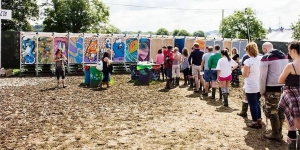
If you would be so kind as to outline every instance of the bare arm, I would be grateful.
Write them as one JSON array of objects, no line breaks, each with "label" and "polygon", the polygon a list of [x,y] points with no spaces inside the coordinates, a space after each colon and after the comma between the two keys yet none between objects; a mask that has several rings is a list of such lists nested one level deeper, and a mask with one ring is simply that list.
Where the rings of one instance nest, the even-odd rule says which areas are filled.
[{"label": "bare arm", "polygon": [[246,78],[247,76],[248,78],[249,74],[250,67],[245,65],[243,68],[242,76]]},{"label": "bare arm", "polygon": [[202,59],[201,66],[201,71],[203,67],[205,62],[205,61],[206,60]]},{"label": "bare arm", "polygon": [[291,64],[290,64],[286,65],[286,66],[283,71],[278,80],[279,85],[280,84],[284,84],[287,77],[291,72]]}]

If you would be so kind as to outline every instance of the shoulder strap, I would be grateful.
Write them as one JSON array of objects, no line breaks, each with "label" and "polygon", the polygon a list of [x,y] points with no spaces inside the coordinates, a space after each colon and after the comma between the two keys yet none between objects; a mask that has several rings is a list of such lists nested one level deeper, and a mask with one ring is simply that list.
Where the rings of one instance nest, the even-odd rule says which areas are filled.
[{"label": "shoulder strap", "polygon": [[293,64],[292,62],[292,64],[293,68],[295,72],[296,75],[297,73]]}]

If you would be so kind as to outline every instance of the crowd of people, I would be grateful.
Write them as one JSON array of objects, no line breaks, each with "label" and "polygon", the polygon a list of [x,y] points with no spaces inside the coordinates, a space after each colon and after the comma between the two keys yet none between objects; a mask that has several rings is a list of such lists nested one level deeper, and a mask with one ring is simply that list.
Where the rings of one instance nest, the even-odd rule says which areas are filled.
[{"label": "crowd of people", "polygon": [[[237,114],[243,117],[247,116],[248,106],[250,110],[252,122],[245,125],[250,128],[259,129],[263,127],[262,114],[262,110],[271,123],[271,132],[263,136],[267,139],[278,141],[282,140],[283,136],[282,131],[283,124],[286,116],[288,127],[287,141],[289,145],[289,149],[292,150],[297,148],[300,149],[300,114],[300,42],[291,42],[288,46],[288,54],[283,53],[282,50],[274,49],[272,43],[266,41],[262,46],[262,52],[265,54],[260,54],[256,42],[249,42],[245,49],[246,53],[240,63],[240,56],[237,48],[228,49],[228,48],[221,50],[219,45],[211,46],[207,46],[205,50],[200,50],[199,43],[194,43],[191,53],[189,55],[187,48],[183,49],[181,55],[177,47],[165,46],[160,49],[155,61],[162,66],[161,70],[163,81],[166,76],[166,89],[170,89],[179,85],[180,73],[180,69],[183,73],[185,86],[190,85],[190,88],[194,88],[194,92],[198,93],[202,92],[202,96],[207,97],[211,92],[211,98],[215,99],[217,87],[219,91],[219,97],[222,101],[225,107],[229,107],[228,98],[230,85],[236,87],[240,87],[239,75],[242,75],[244,82],[243,86],[244,98],[242,101],[242,110]],[[261,97],[264,97],[264,104],[261,104]],[[293,60],[287,59],[289,55]]]}]

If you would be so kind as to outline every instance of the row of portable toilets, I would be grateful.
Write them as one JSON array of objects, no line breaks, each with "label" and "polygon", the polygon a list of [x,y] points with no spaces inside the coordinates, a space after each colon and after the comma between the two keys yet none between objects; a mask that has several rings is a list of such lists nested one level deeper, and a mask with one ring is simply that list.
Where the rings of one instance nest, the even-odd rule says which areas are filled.
[{"label": "row of portable toilets", "polygon": [[80,65],[85,64],[95,64],[102,56],[105,51],[112,53],[112,59],[114,63],[134,63],[140,61],[155,61],[155,57],[159,48],[163,48],[161,47],[171,45],[179,48],[180,53],[185,46],[190,51],[195,42],[199,43],[201,49],[204,50],[206,46],[212,46],[219,44],[222,49],[226,47],[230,49],[235,46],[239,51],[241,57],[246,52],[244,50],[247,44],[247,40],[235,39],[206,39],[202,37],[187,37],[165,36],[158,36],[128,35],[119,35],[97,34],[87,34],[55,33],[49,33],[41,32],[43,33],[21,32],[20,60],[21,68],[27,65],[48,65],[53,64],[54,55],[58,48],[62,49],[63,53],[68,59],[68,65],[76,64]]}]

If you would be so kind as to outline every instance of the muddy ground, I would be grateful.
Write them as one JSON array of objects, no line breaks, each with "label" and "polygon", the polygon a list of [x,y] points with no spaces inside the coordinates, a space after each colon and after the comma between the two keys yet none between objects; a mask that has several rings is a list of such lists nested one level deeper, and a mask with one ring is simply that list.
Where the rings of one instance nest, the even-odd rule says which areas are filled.
[{"label": "muddy ground", "polygon": [[[227,150],[238,149],[268,149],[272,150],[281,149],[288,149],[285,141],[287,132],[285,123],[283,142],[270,141],[263,138],[264,134],[270,130],[270,123],[261,129],[251,129],[246,127],[245,123],[252,121],[248,110],[248,118],[243,118],[235,114],[241,110],[242,88],[230,88],[229,107],[223,107],[221,101],[217,99],[204,98],[185,87],[181,86],[167,91],[163,90],[164,82],[157,82],[147,86],[141,86],[130,82],[130,75],[113,75],[115,82],[110,89],[93,89],[84,87],[80,85],[83,81],[83,77],[67,77],[68,88],[55,88],[57,80],[53,77],[23,78],[0,78],[0,149],[195,149],[204,150],[223,149]],[[266,123],[264,114],[262,120]]]}]

